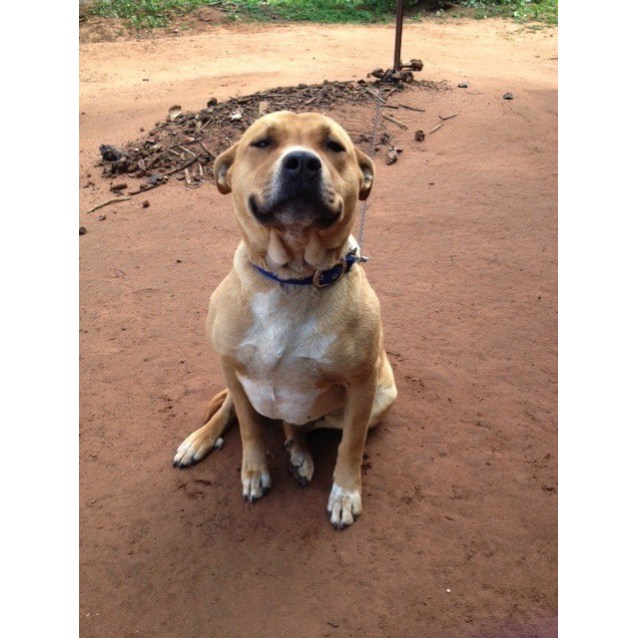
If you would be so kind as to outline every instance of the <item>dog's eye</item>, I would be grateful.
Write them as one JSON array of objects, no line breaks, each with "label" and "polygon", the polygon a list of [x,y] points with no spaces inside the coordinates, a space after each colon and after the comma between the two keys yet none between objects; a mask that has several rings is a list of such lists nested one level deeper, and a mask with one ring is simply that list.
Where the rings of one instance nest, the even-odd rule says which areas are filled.
[{"label": "dog's eye", "polygon": [[272,142],[270,139],[266,138],[252,143],[251,146],[262,149],[271,147],[272,146]]},{"label": "dog's eye", "polygon": [[331,151],[337,153],[344,152],[345,148],[339,143],[333,140],[328,140],[326,143],[326,148]]}]

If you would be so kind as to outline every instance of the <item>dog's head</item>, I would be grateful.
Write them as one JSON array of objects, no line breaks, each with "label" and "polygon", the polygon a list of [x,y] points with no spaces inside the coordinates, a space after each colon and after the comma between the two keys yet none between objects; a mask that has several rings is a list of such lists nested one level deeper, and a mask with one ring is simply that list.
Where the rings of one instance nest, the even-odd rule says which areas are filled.
[{"label": "dog's head", "polygon": [[332,119],[316,113],[295,114],[283,111],[264,116],[253,123],[244,134],[240,141],[218,157],[214,165],[214,174],[218,189],[223,193],[232,192],[237,215],[245,237],[262,253],[268,242],[268,237],[273,231],[281,235],[292,234],[296,236],[313,234],[320,237],[322,242],[331,247],[344,240],[350,232],[358,199],[366,199],[372,187],[374,168],[371,159],[356,148],[343,128]]}]

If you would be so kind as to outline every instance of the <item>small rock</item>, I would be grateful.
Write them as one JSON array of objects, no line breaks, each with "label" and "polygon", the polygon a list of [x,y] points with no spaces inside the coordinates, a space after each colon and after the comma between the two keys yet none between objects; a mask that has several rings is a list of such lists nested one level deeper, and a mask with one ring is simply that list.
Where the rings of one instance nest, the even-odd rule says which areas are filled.
[{"label": "small rock", "polygon": [[115,162],[121,159],[124,155],[122,151],[111,145],[102,144],[99,148],[103,161]]},{"label": "small rock", "polygon": [[149,186],[154,186],[164,182],[165,180],[164,175],[161,173],[155,173],[148,177],[147,178],[147,182]]},{"label": "small rock", "polygon": [[83,235],[87,233],[87,231],[85,227],[81,226],[79,228],[79,235]]},{"label": "small rock", "polygon": [[503,99],[510,100],[512,100],[514,97],[512,93],[511,92],[507,92],[503,95]]},{"label": "small rock", "polygon": [[401,81],[409,84],[414,81],[414,76],[411,70],[403,69],[394,73],[390,76],[392,80]]},{"label": "small rock", "polygon": [[213,97],[212,97],[208,100],[207,105],[209,108],[214,106],[218,104],[218,102],[217,98]]},{"label": "small rock", "polygon": [[171,107],[168,109],[169,119],[173,121],[182,114],[182,107],[179,105],[175,105]]},{"label": "small rock", "polygon": [[390,165],[398,161],[398,156],[397,151],[393,148],[395,147],[390,147],[387,152],[386,157],[386,165]]},{"label": "small rock", "polygon": [[142,203],[142,207],[144,208],[148,208],[150,205],[150,204],[149,200],[144,200]]},{"label": "small rock", "polygon": [[103,215],[99,215],[97,219],[99,220],[97,221],[104,221],[106,219],[106,215],[102,214]]},{"label": "small rock", "polygon": [[425,139],[425,134],[423,130],[420,129],[416,131],[415,132],[414,136],[416,141],[421,142]]},{"label": "small rock", "polygon": [[466,81],[462,81],[464,82],[459,82],[458,85],[459,88],[467,88],[469,87],[469,83]]}]

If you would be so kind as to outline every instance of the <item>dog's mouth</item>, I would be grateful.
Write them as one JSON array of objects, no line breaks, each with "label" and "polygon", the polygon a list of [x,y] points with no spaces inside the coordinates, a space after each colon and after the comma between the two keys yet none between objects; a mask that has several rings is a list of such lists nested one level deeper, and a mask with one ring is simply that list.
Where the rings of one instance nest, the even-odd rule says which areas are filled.
[{"label": "dog's mouth", "polygon": [[250,211],[257,221],[264,226],[284,228],[297,227],[307,227],[326,228],[334,224],[341,218],[343,210],[343,203],[333,196],[329,196],[327,201],[318,194],[301,191],[272,196],[260,202],[257,196],[253,194],[248,199]]}]

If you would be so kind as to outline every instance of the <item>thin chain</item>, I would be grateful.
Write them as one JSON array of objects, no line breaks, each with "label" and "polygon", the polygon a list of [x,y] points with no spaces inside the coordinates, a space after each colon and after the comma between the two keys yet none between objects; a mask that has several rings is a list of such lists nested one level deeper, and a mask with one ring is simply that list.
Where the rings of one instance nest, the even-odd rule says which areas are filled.
[{"label": "thin chain", "polygon": [[[373,118],[371,135],[369,156],[373,159],[376,153],[377,132],[381,119],[381,108],[383,103],[383,99],[380,91],[377,91],[377,100]],[[368,205],[368,200],[365,200],[361,206],[360,215],[360,224],[358,240],[359,248],[361,252],[362,245],[363,247],[366,216]],[[360,253],[360,261],[367,261],[371,258],[364,256]]]}]

